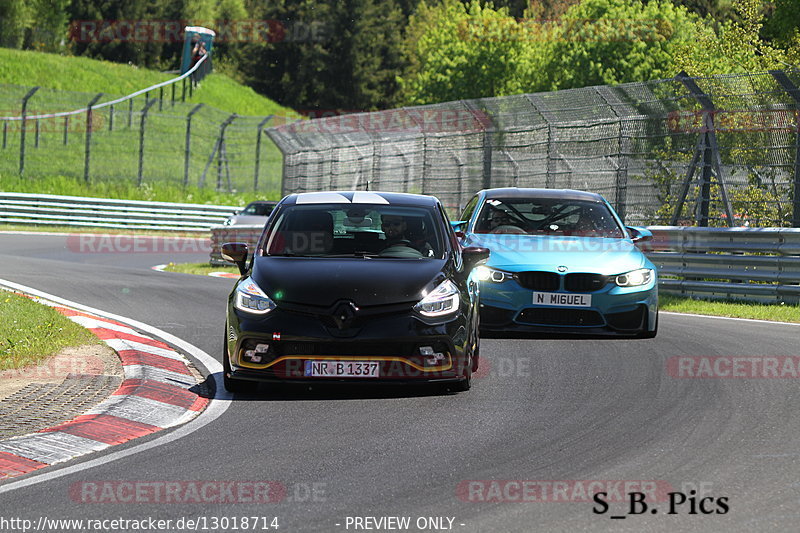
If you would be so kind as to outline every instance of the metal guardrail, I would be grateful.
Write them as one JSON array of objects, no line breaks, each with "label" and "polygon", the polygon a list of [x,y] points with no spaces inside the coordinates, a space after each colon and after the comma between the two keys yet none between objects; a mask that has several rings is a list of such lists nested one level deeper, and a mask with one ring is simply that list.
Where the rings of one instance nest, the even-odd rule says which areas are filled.
[{"label": "metal guardrail", "polygon": [[258,241],[264,229],[264,225],[241,225],[237,226],[216,226],[211,228],[211,241],[210,264],[214,266],[219,266],[223,265],[230,266],[231,264],[222,259],[220,251],[223,243],[230,242],[242,242],[247,244],[249,249],[249,255],[248,259],[252,258],[253,252]]},{"label": "metal guardrail", "polygon": [[[653,232],[654,238],[640,246],[659,269],[660,290],[665,293],[713,299],[737,299],[764,302],[800,303],[800,229],[768,228],[712,228],[653,226],[648,228]],[[215,266],[228,264],[220,257],[220,247],[225,242],[246,242],[252,251],[262,232],[264,226],[220,226],[212,228],[212,249],[210,263]]]},{"label": "metal guardrail", "polygon": [[771,303],[782,302],[795,304],[800,303],[800,229],[768,228],[716,228],[652,226],[654,240],[642,244],[642,248],[659,270],[661,292],[710,299],[737,299]]},{"label": "metal guardrail", "polygon": [[212,227],[220,224],[240,207],[108,199],[23,193],[0,192],[0,223],[96,227],[158,230],[171,231],[207,231]]}]

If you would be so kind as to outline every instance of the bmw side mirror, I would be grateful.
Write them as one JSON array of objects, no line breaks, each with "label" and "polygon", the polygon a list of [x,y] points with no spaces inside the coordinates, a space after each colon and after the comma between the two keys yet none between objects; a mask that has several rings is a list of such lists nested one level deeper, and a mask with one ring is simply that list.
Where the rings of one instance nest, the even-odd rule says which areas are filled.
[{"label": "bmw side mirror", "polygon": [[236,242],[224,243],[221,248],[221,255],[224,260],[236,264],[239,269],[241,275],[246,272],[246,263],[248,255],[248,246],[246,243]]},{"label": "bmw side mirror", "polygon": [[628,226],[630,227],[626,227],[631,236],[633,243],[646,242],[652,240],[653,236],[652,232],[646,228],[640,227],[632,227]]},{"label": "bmw side mirror", "polygon": [[464,230],[468,221],[451,221],[451,226],[453,229],[456,236],[459,240],[463,239],[465,236]]},{"label": "bmw side mirror", "polygon": [[488,259],[490,255],[490,251],[488,248],[478,247],[467,247],[462,249],[462,257],[465,272],[471,272],[474,267]]}]

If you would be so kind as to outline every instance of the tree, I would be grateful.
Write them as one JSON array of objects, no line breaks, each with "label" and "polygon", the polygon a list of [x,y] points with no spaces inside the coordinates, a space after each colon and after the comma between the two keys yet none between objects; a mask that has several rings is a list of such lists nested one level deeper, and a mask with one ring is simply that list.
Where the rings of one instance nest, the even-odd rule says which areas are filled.
[{"label": "tree", "polygon": [[775,47],[762,38],[760,34],[764,17],[761,0],[733,0],[738,19],[724,22],[717,33],[711,28],[701,23],[697,23],[697,39],[683,42],[676,50],[673,64],[676,71],[684,70],[691,75],[707,75],[746,72],[762,72],[770,69],[786,67],[786,53],[779,48]]},{"label": "tree", "polygon": [[421,2],[415,14],[411,16],[403,45],[404,55],[408,66],[400,79],[404,101],[410,104],[421,104],[468,98],[485,97],[524,92],[521,80],[525,78],[524,73],[534,69],[538,42],[532,38],[539,27],[532,28],[523,21],[517,21],[508,15],[506,8],[496,10],[489,6],[483,6],[476,0],[466,5],[457,0],[444,0],[438,4],[430,6]]},{"label": "tree", "polygon": [[29,24],[31,16],[30,9],[24,0],[3,0],[0,4],[0,46],[12,48],[18,48],[22,46],[23,41],[25,34],[25,29]]},{"label": "tree", "polygon": [[[584,0],[579,4],[570,8],[560,20],[547,52],[548,62],[543,70],[534,74],[545,79],[544,85],[550,90],[629,82],[671,77],[676,74],[672,59],[677,47],[684,43],[693,41],[698,31],[697,16],[667,0],[654,0],[644,3],[621,0]],[[542,85],[534,80],[532,85]]]},{"label": "tree", "polygon": [[396,105],[396,75],[401,59],[398,51],[403,20],[402,14],[394,0],[350,0],[340,1],[284,0],[262,5],[254,15],[259,19],[275,21],[279,29],[268,42],[252,43],[246,46],[241,65],[245,80],[255,89],[285,105],[301,110],[370,110]]}]

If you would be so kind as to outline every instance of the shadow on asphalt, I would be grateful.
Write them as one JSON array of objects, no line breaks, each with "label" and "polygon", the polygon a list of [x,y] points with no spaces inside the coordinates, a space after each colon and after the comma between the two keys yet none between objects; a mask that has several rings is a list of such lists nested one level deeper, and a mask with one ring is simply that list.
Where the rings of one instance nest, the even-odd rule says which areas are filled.
[{"label": "shadow on asphalt", "polygon": [[617,340],[646,340],[632,336],[628,336],[612,334],[575,334],[551,332],[539,332],[535,333],[519,332],[481,332],[480,339],[501,339],[556,340],[574,341],[579,340],[606,340],[610,341]]},{"label": "shadow on asphalt", "polygon": [[[253,392],[233,393],[233,401],[295,401],[385,399],[419,397],[448,396],[458,394],[443,384],[402,384],[384,383],[376,384],[347,382],[349,383],[320,383],[316,384],[300,383],[259,383],[257,388]],[[215,376],[209,376],[205,382],[213,384]]]}]

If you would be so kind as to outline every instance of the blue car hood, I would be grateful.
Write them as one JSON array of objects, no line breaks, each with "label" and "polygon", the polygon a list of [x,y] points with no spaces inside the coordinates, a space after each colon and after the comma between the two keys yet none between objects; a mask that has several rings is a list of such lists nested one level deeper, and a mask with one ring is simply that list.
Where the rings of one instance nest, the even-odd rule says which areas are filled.
[{"label": "blue car hood", "polygon": [[539,270],[557,272],[558,266],[566,266],[569,272],[589,272],[607,275],[615,275],[645,266],[648,262],[644,255],[630,240],[588,237],[542,236],[496,234],[470,234],[465,244],[469,246],[479,246],[489,248],[492,252],[486,265],[509,271]]}]

